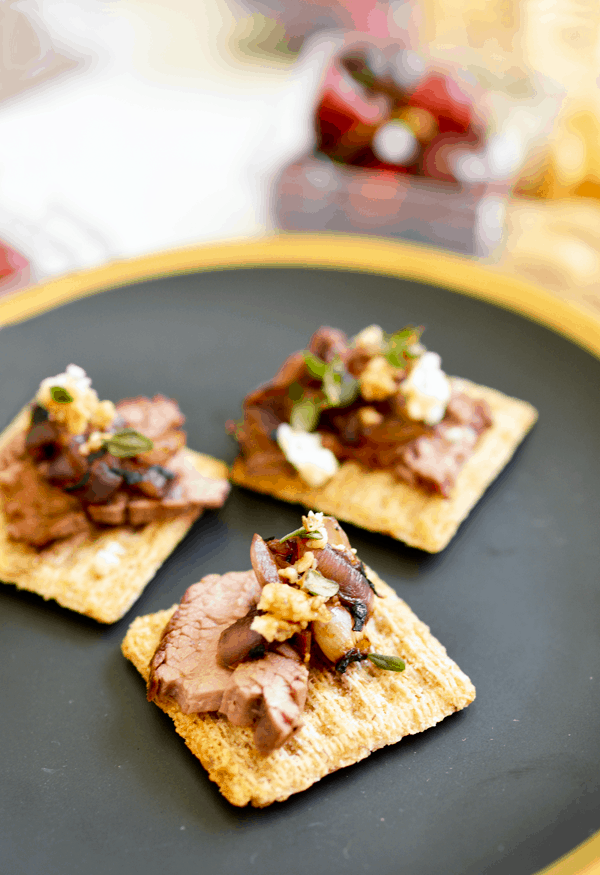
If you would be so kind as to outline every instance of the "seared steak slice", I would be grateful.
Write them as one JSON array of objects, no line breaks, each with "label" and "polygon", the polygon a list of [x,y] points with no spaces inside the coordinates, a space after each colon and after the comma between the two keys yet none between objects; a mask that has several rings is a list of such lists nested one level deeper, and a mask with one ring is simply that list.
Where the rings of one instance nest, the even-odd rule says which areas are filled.
[{"label": "seared steak slice", "polygon": [[266,754],[281,746],[302,725],[301,716],[307,696],[308,668],[298,660],[270,652],[260,659],[241,663],[232,674],[229,685],[224,693],[220,709],[234,725],[247,726],[255,724],[254,741],[259,752]]},{"label": "seared steak slice", "polygon": [[217,649],[220,634],[235,621],[246,615],[251,607],[258,603],[261,590],[253,571],[231,572],[221,576],[212,573],[187,590],[178,608],[164,630],[161,642],[151,662],[148,692],[148,699],[174,699],[184,713],[219,710],[224,690],[229,684],[232,672],[217,663]]}]

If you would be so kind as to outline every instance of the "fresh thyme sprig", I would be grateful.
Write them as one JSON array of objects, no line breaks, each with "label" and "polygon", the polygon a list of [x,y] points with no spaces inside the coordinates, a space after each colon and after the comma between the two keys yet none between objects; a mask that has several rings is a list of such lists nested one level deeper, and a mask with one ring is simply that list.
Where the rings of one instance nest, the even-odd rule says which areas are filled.
[{"label": "fresh thyme sprig", "polygon": [[368,653],[367,658],[377,667],[381,669],[399,672],[403,671],[405,668],[405,664],[403,660],[395,656],[385,655],[374,653]]},{"label": "fresh thyme sprig", "polygon": [[296,400],[290,390],[290,395],[295,402],[290,415],[290,423],[293,429],[312,432],[317,426],[321,412],[326,409],[349,406],[358,396],[360,387],[359,381],[349,375],[346,370],[340,356],[336,355],[331,362],[325,362],[306,349],[303,354],[308,371],[313,378],[321,381],[320,393],[316,396],[310,396],[303,394]]},{"label": "fresh thyme sprig", "polygon": [[279,539],[278,539],[280,544],[294,537],[310,538],[317,539],[322,539],[322,533],[317,531],[307,531],[305,527],[303,526],[298,529],[291,532]]}]

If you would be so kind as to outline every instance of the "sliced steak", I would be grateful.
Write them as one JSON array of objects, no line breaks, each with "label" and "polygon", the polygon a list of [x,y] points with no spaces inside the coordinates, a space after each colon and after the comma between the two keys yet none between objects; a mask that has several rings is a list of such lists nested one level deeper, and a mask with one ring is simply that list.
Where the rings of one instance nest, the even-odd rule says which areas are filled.
[{"label": "sliced steak", "polygon": [[439,492],[443,497],[448,497],[462,467],[471,454],[478,440],[478,433],[469,426],[454,427],[461,433],[456,439],[452,434],[452,428],[438,426],[434,436],[425,435],[417,439],[401,452],[396,470],[397,475],[410,484],[421,486],[433,492]]},{"label": "sliced steak", "polygon": [[7,520],[7,532],[10,538],[41,548],[55,540],[90,531],[90,524],[78,499],[53,486],[44,479],[34,462],[24,448],[24,436],[19,435],[0,461],[0,490],[4,498],[4,508]]},{"label": "sliced steak", "polygon": [[[185,453],[179,453],[168,461],[168,469],[179,477],[178,483],[182,490],[182,496],[188,504],[200,506],[204,508],[217,508],[222,506],[230,490],[230,482],[226,479],[215,479],[209,478],[199,473],[195,466]],[[168,491],[166,496],[168,500],[169,494]]]},{"label": "sliced steak", "polygon": [[259,601],[261,590],[253,571],[243,572],[231,572],[224,575],[209,575],[187,590],[178,608],[164,630],[160,643],[150,665],[148,699],[171,699],[177,702],[183,713],[219,710],[224,691],[229,684],[232,674],[231,670],[223,667],[217,662],[217,648],[221,633],[235,621],[245,616]]},{"label": "sliced steak", "polygon": [[445,420],[448,422],[472,427],[479,435],[493,423],[492,416],[489,406],[485,401],[472,398],[464,393],[456,392],[452,395],[447,407]]},{"label": "sliced steak", "polygon": [[242,726],[255,725],[254,738],[257,749],[264,754],[269,753],[282,745],[302,724],[301,715],[307,697],[308,668],[298,660],[269,651],[262,659],[242,663],[236,668],[224,693],[219,710],[235,725]]},{"label": "sliced steak", "polygon": [[142,396],[130,399],[123,399],[116,404],[117,411],[125,420],[130,427],[142,433],[152,440],[159,438],[167,431],[181,427],[185,423],[185,418],[176,402],[161,395],[156,395],[152,399]]}]

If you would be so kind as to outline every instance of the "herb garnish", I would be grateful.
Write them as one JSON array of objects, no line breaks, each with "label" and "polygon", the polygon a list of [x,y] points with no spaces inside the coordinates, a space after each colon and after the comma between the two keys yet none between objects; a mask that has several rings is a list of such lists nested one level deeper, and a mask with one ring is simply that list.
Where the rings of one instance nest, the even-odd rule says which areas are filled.
[{"label": "herb garnish", "polygon": [[386,335],[383,354],[386,359],[393,367],[404,368],[409,360],[417,358],[420,353],[414,353],[411,348],[418,343],[424,330],[424,326],[415,327],[411,326],[407,326],[391,335]]},{"label": "herb garnish", "polygon": [[313,569],[309,569],[305,574],[302,580],[302,588],[314,595],[322,596],[329,598],[337,594],[339,590],[339,584],[325,577],[320,573]]},{"label": "herb garnish", "polygon": [[405,668],[405,664],[403,660],[398,657],[373,653],[368,653],[367,658],[377,667],[381,669],[399,672],[403,671]]},{"label": "herb garnish", "polygon": [[297,401],[290,390],[290,397],[295,401],[290,416],[290,424],[294,429],[310,432],[316,428],[321,411],[330,408],[350,406],[358,396],[360,386],[359,381],[348,374],[340,356],[336,354],[331,362],[327,363],[308,350],[304,350],[303,354],[306,365],[311,377],[321,381],[321,389],[319,394],[311,397],[303,394]]},{"label": "herb garnish", "polygon": [[116,432],[106,439],[104,446],[110,454],[120,458],[127,458],[136,456],[153,448],[153,442],[148,438],[130,427]]},{"label": "herb garnish", "polygon": [[298,529],[290,533],[279,539],[278,539],[280,544],[294,537],[311,538],[321,539],[323,535],[319,532],[313,531],[307,531],[304,526],[303,526]]},{"label": "herb garnish", "polygon": [[323,404],[319,401],[308,397],[304,397],[293,405],[290,416],[290,425],[295,430],[310,432],[314,431],[317,425]]},{"label": "herb garnish", "polygon": [[50,387],[50,394],[53,400],[57,403],[63,404],[64,403],[70,403],[74,401],[73,396],[63,387],[58,385]]},{"label": "herb garnish", "polygon": [[353,648],[344,654],[335,666],[336,671],[340,673],[344,673],[352,662],[363,661],[367,659],[380,669],[400,672],[405,669],[405,664],[403,660],[398,657],[385,655],[374,653],[365,653]]}]

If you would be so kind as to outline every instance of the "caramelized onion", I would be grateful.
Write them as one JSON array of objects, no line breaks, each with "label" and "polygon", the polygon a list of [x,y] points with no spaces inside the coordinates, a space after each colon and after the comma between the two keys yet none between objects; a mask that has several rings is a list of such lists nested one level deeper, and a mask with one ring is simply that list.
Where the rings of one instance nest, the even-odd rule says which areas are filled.
[{"label": "caramelized onion", "polygon": [[255,534],[252,541],[250,551],[250,555],[252,567],[259,583],[263,587],[268,583],[276,583],[280,582],[277,566],[267,545],[260,535]]}]

